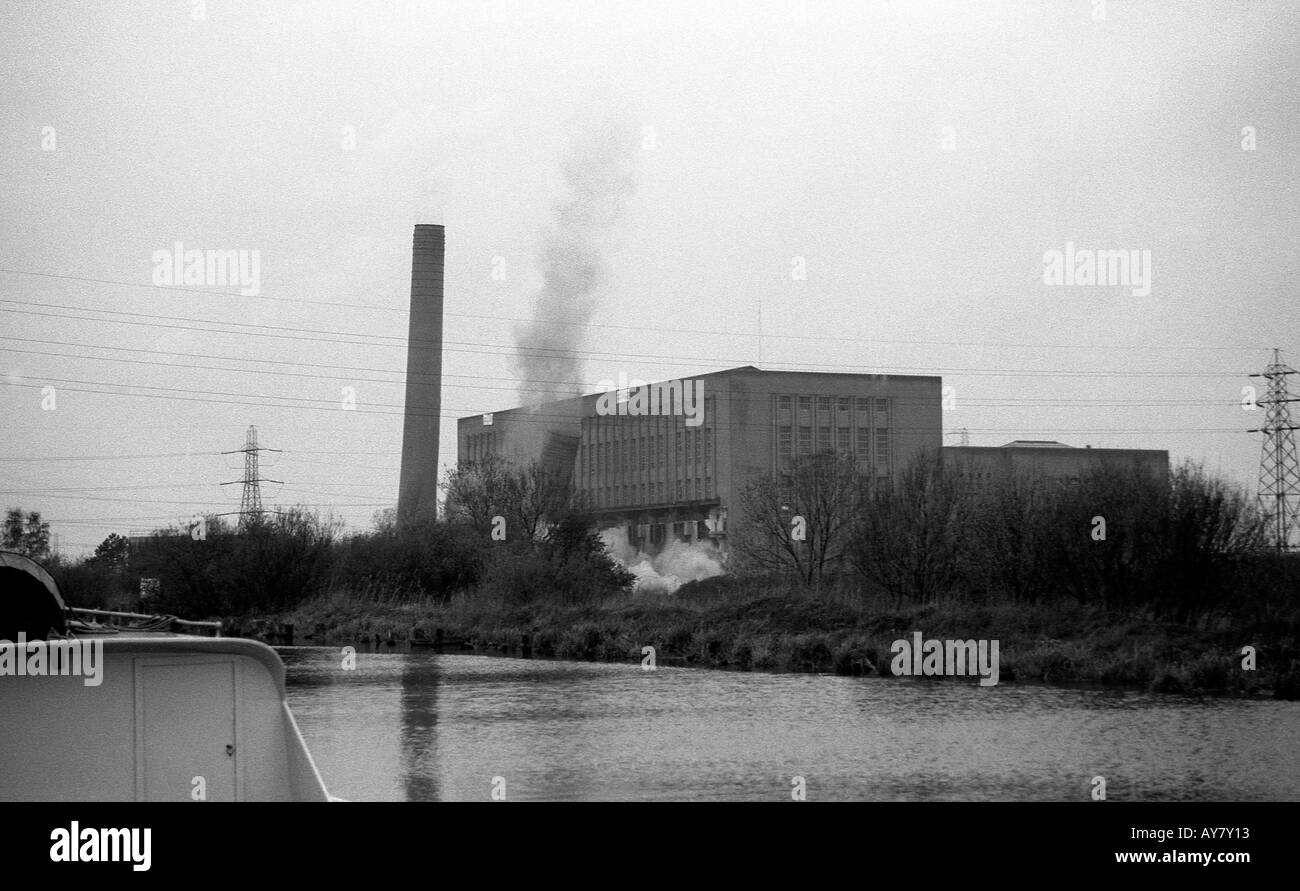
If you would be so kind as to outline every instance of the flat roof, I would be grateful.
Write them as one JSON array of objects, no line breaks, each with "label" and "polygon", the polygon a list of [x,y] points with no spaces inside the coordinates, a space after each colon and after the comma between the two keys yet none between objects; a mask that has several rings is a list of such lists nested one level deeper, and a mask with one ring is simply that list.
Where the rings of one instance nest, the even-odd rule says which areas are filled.
[{"label": "flat roof", "polygon": [[[751,364],[722,370],[695,374],[684,378],[671,378],[643,382],[651,386],[670,383],[675,380],[690,380],[731,376],[743,374],[865,378],[884,380],[942,382],[942,375],[907,375],[866,372],[837,372],[761,369]],[[530,406],[515,406],[494,411],[480,412],[457,418],[458,423],[481,417],[486,414],[492,415],[532,410],[558,404],[578,401],[599,396],[612,390],[599,390],[580,395],[551,400]]]},{"label": "flat roof", "polygon": [[1020,449],[1037,451],[1058,450],[1085,455],[1091,453],[1115,453],[1119,452],[1134,453],[1168,454],[1168,449],[1087,447],[1082,448],[1060,444],[1033,445],[1023,446],[1019,443],[1011,443],[1001,446],[942,446],[942,451],[979,451],[995,453],[1005,453]]}]

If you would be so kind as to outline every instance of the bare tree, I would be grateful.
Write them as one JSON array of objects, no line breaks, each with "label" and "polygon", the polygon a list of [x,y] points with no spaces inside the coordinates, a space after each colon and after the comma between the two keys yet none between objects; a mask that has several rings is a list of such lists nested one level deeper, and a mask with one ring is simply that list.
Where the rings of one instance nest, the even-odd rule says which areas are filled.
[{"label": "bare tree", "polygon": [[1024,602],[1036,601],[1056,591],[1057,554],[1053,549],[1053,538],[1057,530],[1055,507],[1059,498],[1058,487],[1038,474],[1015,474],[980,485],[965,475],[954,477],[954,484],[966,487],[971,497],[964,529],[968,545],[963,554],[966,572],[973,589],[982,591],[985,596],[1005,597]]},{"label": "bare tree", "polygon": [[851,558],[861,574],[891,593],[900,607],[905,597],[924,603],[950,592],[961,575],[964,557],[962,526],[966,522],[970,500],[956,474],[945,474],[938,455],[923,453],[911,462],[901,476],[897,487],[877,487],[864,503],[855,532]]},{"label": "bare tree", "polygon": [[491,532],[496,516],[504,518],[509,539],[515,541],[536,542],[545,534],[547,525],[573,504],[574,498],[571,486],[562,472],[539,461],[517,466],[494,455],[477,462],[463,462],[452,472],[444,486],[447,513],[450,518],[465,522],[484,534]]},{"label": "bare tree", "polygon": [[815,587],[842,562],[850,538],[863,485],[863,478],[856,464],[850,456],[832,451],[795,458],[787,471],[753,480],[742,491],[740,500],[744,519],[737,531],[734,548],[743,563],[760,570],[796,575],[805,586]]},{"label": "bare tree", "polygon": [[1167,508],[1161,533],[1161,555],[1158,574],[1164,590],[1156,611],[1180,621],[1187,622],[1195,616],[1238,605],[1237,601],[1224,595],[1232,590],[1234,574],[1246,558],[1259,554],[1266,549],[1268,525],[1256,502],[1240,488],[1206,474],[1201,465],[1186,461],[1175,469],[1171,477]]},{"label": "bare tree", "polygon": [[447,517],[452,521],[465,523],[485,535],[490,531],[494,517],[504,513],[506,498],[505,489],[506,463],[498,457],[490,455],[479,461],[460,461],[442,485],[446,497],[445,508]]},{"label": "bare tree", "polygon": [[546,534],[548,525],[574,504],[574,493],[563,472],[534,460],[529,465],[509,467],[505,476],[506,514],[511,528],[523,541],[536,542]]}]

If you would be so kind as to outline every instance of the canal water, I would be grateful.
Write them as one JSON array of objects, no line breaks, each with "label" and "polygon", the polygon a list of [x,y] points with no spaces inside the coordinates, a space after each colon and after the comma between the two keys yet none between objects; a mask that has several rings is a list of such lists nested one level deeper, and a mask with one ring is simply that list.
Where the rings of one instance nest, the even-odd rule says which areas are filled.
[{"label": "canal water", "polygon": [[288,701],[330,793],[351,800],[490,800],[495,787],[509,800],[790,800],[794,777],[802,777],[808,800],[1088,800],[1093,776],[1105,776],[1108,800],[1300,800],[1300,703],[1180,697],[1136,692],[1006,684],[988,688],[962,682],[723,671],[670,667],[644,672],[639,663],[613,664],[423,653],[358,653],[354,670],[344,670],[339,648],[278,647],[288,669]]}]

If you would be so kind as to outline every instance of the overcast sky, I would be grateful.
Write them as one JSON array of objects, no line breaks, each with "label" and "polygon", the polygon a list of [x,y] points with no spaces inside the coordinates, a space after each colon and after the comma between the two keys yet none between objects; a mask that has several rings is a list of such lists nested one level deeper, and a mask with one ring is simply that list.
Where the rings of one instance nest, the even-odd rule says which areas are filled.
[{"label": "overcast sky", "polygon": [[[412,224],[445,223],[447,247],[443,463],[454,461],[455,417],[518,405],[512,337],[540,291],[539,243],[567,189],[563,166],[574,131],[605,119],[631,133],[633,182],[606,242],[604,282],[582,347],[586,378],[669,378],[750,363],[770,368],[941,374],[957,402],[943,417],[949,445],[965,427],[973,446],[1040,437],[1079,446],[1163,448],[1254,487],[1262,412],[1241,409],[1242,390],[1278,346],[1299,366],[1297,252],[1300,3],[1202,2],[1060,2],[716,3],[250,3],[182,1],[107,5],[7,3],[0,7],[0,309],[0,506],[42,510],[68,553],[92,547],[111,531],[140,530],[239,505],[240,456],[223,456],[256,423],[266,454],[264,501],[320,505],[359,527],[397,498]],[[258,250],[261,288],[156,286],[154,254],[180,241],[187,249]],[[1151,251],[1151,289],[1044,285],[1044,252],[1077,249]],[[342,408],[341,390],[351,386],[357,409]]]}]

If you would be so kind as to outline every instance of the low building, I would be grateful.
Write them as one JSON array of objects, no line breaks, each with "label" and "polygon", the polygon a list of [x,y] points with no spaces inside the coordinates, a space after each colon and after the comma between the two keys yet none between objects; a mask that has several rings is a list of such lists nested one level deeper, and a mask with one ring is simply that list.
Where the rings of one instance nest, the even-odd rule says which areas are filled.
[{"label": "low building", "polygon": [[959,446],[943,447],[942,452],[944,466],[962,471],[978,483],[992,483],[1020,476],[1054,480],[1076,480],[1094,468],[1109,467],[1123,472],[1134,471],[1167,484],[1169,476],[1169,454],[1167,450],[1134,449],[1078,448],[1054,441],[1019,440],[995,447]]}]

